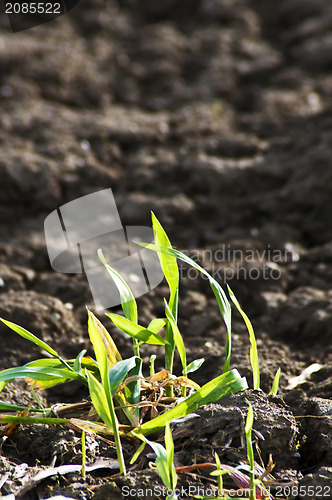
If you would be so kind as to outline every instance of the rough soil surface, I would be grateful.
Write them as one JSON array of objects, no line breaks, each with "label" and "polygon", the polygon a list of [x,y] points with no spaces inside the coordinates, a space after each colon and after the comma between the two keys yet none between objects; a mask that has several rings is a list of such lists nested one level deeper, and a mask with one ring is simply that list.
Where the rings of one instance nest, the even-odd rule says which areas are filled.
[{"label": "rough soil surface", "polygon": [[[229,283],[254,325],[258,343],[262,388],[268,394],[277,369],[281,367],[280,398],[255,391],[238,395],[199,410],[186,439],[176,442],[177,466],[212,461],[216,450],[224,463],[233,464],[245,459],[243,431],[248,399],[253,403],[257,445],[266,466],[270,452],[276,465],[273,473],[277,481],[296,486],[294,491],[280,490],[279,498],[332,498],[332,224],[332,112],[332,5],[325,0],[200,0],[120,1],[84,0],[68,15],[28,31],[12,34],[3,15],[0,21],[0,316],[19,324],[49,342],[66,357],[74,357],[85,347],[91,352],[86,326],[86,305],[95,310],[85,275],[67,275],[51,270],[43,233],[45,217],[58,207],[81,196],[112,187],[123,225],[150,225],[150,211],[154,210],[176,247],[194,257],[223,284]],[[141,488],[160,483],[155,470],[146,470],[149,458],[125,478],[116,476],[110,462],[82,478],[79,472],[54,476],[24,488],[24,477],[46,467],[81,463],[79,435],[67,428],[21,427],[2,443],[0,462],[2,495],[15,493],[19,499],[35,500],[61,494],[74,499],[105,500],[121,497],[121,487]],[[180,299],[179,323],[188,351],[188,361],[204,356],[206,364],[192,377],[201,384],[220,374],[224,357],[226,332],[206,279],[197,279],[183,266]],[[12,333],[0,325],[1,369],[29,362],[40,355],[38,349]],[[248,335],[240,317],[234,313],[232,363],[252,386]],[[162,298],[168,294],[165,283],[138,300],[142,324],[163,313]],[[49,403],[79,401],[88,395],[74,383],[41,396]],[[0,399],[25,405],[31,396],[23,383],[7,385]],[[116,458],[113,446],[95,438],[89,449],[89,460]],[[215,485],[211,476],[198,470],[192,475],[179,473],[179,485]],[[123,356],[131,354],[131,342],[99,315],[112,334]],[[314,362],[322,366],[314,373],[295,379]],[[124,447],[127,460],[133,452],[132,443]],[[152,348],[143,348],[146,363]],[[160,357],[155,368],[163,368]]]}]

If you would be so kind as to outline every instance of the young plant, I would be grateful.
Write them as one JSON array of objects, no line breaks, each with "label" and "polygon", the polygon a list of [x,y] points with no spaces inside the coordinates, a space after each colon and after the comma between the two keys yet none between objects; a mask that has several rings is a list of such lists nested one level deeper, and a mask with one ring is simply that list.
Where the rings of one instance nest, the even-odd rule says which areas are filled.
[{"label": "young plant", "polygon": [[[169,287],[170,291],[169,303],[164,298],[165,306],[165,314],[167,319],[166,330],[166,339],[169,343],[165,345],[165,369],[172,373],[173,371],[173,367],[175,347],[180,341],[180,349],[179,351],[182,362],[185,355],[184,348],[181,336],[177,327],[178,304],[179,284],[179,272],[176,258],[171,255],[158,253],[161,267]],[[172,249],[172,246],[166,233],[154,214],[152,212],[152,225],[154,233],[156,245]],[[169,396],[173,396],[173,390],[171,386],[166,393]]]},{"label": "young plant", "polygon": [[96,377],[86,369],[86,373],[90,395],[95,409],[98,414],[106,425],[113,430],[119,464],[120,472],[126,475],[126,468],[124,460],[119,431],[119,423],[114,408],[113,397],[125,375],[119,368],[120,361],[112,366],[107,355],[104,341],[99,330],[96,326],[93,316],[89,312],[89,336],[94,349],[99,370],[101,382]]},{"label": "young plant", "polygon": [[216,471],[211,472],[210,475],[213,476],[217,476],[218,491],[218,495],[219,495],[224,493],[222,476],[228,473],[228,471],[226,470],[222,470],[221,463],[219,456],[215,451],[216,469]]},{"label": "young plant", "polygon": [[[49,357],[37,360],[20,367],[8,369],[0,372],[0,390],[10,380],[17,378],[25,378],[34,381],[39,388],[46,388],[72,380],[79,380],[88,386],[94,408],[104,424],[82,421],[75,424],[82,430],[88,430],[93,428],[98,432],[110,431],[113,433],[121,472],[126,472],[120,436],[125,427],[121,424],[123,416],[131,426],[126,432],[129,437],[143,436],[147,443],[147,436],[166,428],[165,438],[168,461],[164,479],[174,486],[175,477],[170,461],[172,447],[169,424],[172,419],[182,417],[193,412],[199,407],[248,388],[246,379],[241,377],[236,369],[230,370],[231,340],[231,309],[230,304],[222,288],[214,278],[195,262],[184,254],[172,248],[170,241],[156,217],[152,213],[152,222],[156,244],[141,244],[157,253],[170,290],[169,299],[164,301],[165,317],[153,319],[146,328],[138,323],[137,305],[133,294],[124,279],[106,263],[101,249],[98,253],[119,291],[124,316],[116,314],[107,314],[117,328],[132,337],[134,354],[131,358],[123,360],[113,340],[101,322],[88,309],[88,332],[95,354],[95,360],[85,356],[85,351],[80,352],[75,360],[65,360],[47,344],[26,330],[6,320],[1,321],[24,338],[36,344],[47,353]],[[194,267],[207,277],[216,299],[227,329],[225,362],[221,374],[201,387],[188,379],[188,374],[198,369],[205,360],[199,359],[187,364],[185,346],[177,324],[179,287],[179,276],[177,258]],[[149,420],[142,420],[147,408],[140,412],[140,408],[148,402],[146,395],[141,401],[142,390],[150,385],[152,393],[156,392],[155,384],[159,384],[161,390],[165,387],[168,394],[172,394],[172,388],[176,383],[182,387],[182,396],[186,396],[185,389],[187,385],[195,391],[182,402]],[[142,360],[140,356],[140,346],[143,342],[164,348],[166,370],[155,374],[154,365],[155,355],[151,357],[150,372],[152,382],[142,376]],[[69,419],[58,419],[34,416],[30,417],[7,415],[0,415],[0,421],[5,422],[43,423],[66,424]],[[257,353],[253,330],[248,327],[251,341],[251,356],[254,374],[254,386],[259,388],[259,375]],[[173,374],[174,354],[177,348],[181,360],[183,376],[176,378]],[[27,408],[0,402],[0,410],[15,410]],[[166,333],[163,337],[160,332],[166,326]],[[120,407],[120,412],[116,415],[115,406]],[[234,303],[238,304],[233,294],[230,295]],[[141,379],[146,381],[143,389],[141,383]],[[158,464],[166,463],[160,458]],[[42,411],[37,408],[34,412]]]},{"label": "young plant", "polygon": [[273,383],[271,389],[269,393],[270,395],[272,394],[277,395],[277,393],[279,388],[280,376],[281,372],[281,368],[279,367],[274,378]]},{"label": "young plant", "polygon": [[172,492],[165,500],[177,500],[178,498],[176,492],[177,476],[174,464],[174,446],[169,421],[165,425],[165,447],[158,443],[150,441],[142,434],[136,434],[140,439],[151,447],[156,455],[156,459],[155,463],[160,477],[165,486],[169,492]]},{"label": "young plant", "polygon": [[216,298],[221,315],[225,322],[227,333],[226,339],[225,360],[223,371],[225,373],[229,371],[231,354],[231,307],[224,291],[218,282],[204,269],[193,260],[183,253],[170,247],[153,244],[149,244],[141,242],[140,245],[151,250],[155,251],[160,255],[167,255],[170,257],[174,257],[190,265],[199,271],[208,278],[212,290]]},{"label": "young plant", "polygon": [[247,454],[249,462],[250,468],[249,472],[250,478],[250,485],[249,500],[256,500],[256,494],[255,471],[255,465],[253,448],[252,441],[252,429],[254,418],[253,411],[252,407],[250,403],[248,403],[249,406],[247,416],[245,428],[246,441],[247,449]]},{"label": "young plant", "polygon": [[194,412],[199,407],[216,401],[233,393],[239,392],[248,388],[248,386],[245,378],[240,376],[239,372],[235,368],[218,376],[196,390],[196,392],[177,405],[153,419],[144,423],[129,433],[129,435],[140,434],[146,436],[155,432],[163,429],[168,422],[175,418],[179,418]]},{"label": "young plant", "polygon": [[[103,253],[100,248],[97,253],[100,259],[104,265],[111,276],[116,285],[119,292],[122,308],[126,318],[133,324],[137,324],[138,319],[137,304],[135,298],[125,280],[110,266],[106,262]],[[133,335],[133,348],[135,356],[139,357],[139,340]]]}]

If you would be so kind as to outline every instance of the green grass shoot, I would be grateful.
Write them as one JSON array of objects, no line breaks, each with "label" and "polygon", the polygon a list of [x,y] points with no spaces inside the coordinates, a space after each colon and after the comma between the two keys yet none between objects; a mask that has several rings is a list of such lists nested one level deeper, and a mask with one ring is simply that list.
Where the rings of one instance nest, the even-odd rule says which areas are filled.
[{"label": "green grass shoot", "polygon": [[250,479],[250,485],[249,500],[256,500],[256,495],[255,472],[255,468],[254,455],[252,441],[252,429],[254,420],[254,416],[252,406],[248,401],[249,406],[246,420],[245,431],[246,438],[247,454],[250,467],[249,475]]},{"label": "green grass shoot", "polygon": [[170,422],[172,419],[181,417],[193,412],[200,406],[214,402],[228,395],[247,389],[248,386],[245,378],[240,376],[239,372],[235,368],[211,380],[182,402],[166,412],[143,424],[132,431],[133,434],[137,433],[139,434],[148,435],[164,428],[167,422]]},{"label": "green grass shoot", "polygon": [[166,422],[165,427],[165,448],[162,444],[150,441],[143,435],[139,433],[135,434],[142,440],[149,445],[153,450],[156,456],[156,465],[160,478],[170,494],[167,496],[166,500],[177,500],[178,498],[175,492],[177,481],[177,476],[174,464],[174,445],[169,422]]},{"label": "green grass shoot", "polygon": [[[166,339],[168,343],[165,347],[165,369],[172,373],[173,371],[173,365],[176,342],[174,337],[178,314],[179,279],[179,272],[176,258],[169,254],[164,254],[158,253],[160,264],[170,290],[170,295],[168,304],[165,299],[165,310],[167,319],[166,330]],[[156,244],[162,246],[172,249],[171,243],[165,231],[156,217],[153,212],[151,213],[153,230]],[[173,396],[173,388],[171,387],[166,390],[166,394],[169,396]]]},{"label": "green grass shoot", "polygon": [[[121,275],[110,266],[106,262],[103,253],[100,248],[97,253],[101,261],[104,265],[111,276],[119,292],[122,308],[126,318],[133,323],[137,323],[138,319],[138,315],[137,304],[133,294],[130,288],[126,282]],[[133,347],[135,356],[139,356],[139,344],[136,338],[133,336]]]},{"label": "green grass shoot", "polygon": [[[113,430],[119,464],[120,472],[126,475],[126,469],[120,437],[118,420],[115,412],[111,387],[111,383],[109,374],[110,368],[110,364],[102,337],[98,329],[94,328],[93,322],[90,322],[89,334],[91,342],[93,346],[100,373],[101,383],[91,374],[87,370],[86,372],[88,380],[89,390],[93,404],[97,412],[107,426],[108,426]],[[113,366],[116,367],[119,362]]]},{"label": "green grass shoot", "polygon": [[249,333],[250,345],[250,360],[253,373],[253,389],[260,389],[260,376],[258,355],[257,346],[254,331],[251,323],[248,317],[242,309],[239,303],[231,289],[227,284],[230,297],[239,312],[244,320]]},{"label": "green grass shoot", "polygon": [[[111,336],[96,316],[88,310],[88,334],[94,350],[94,359],[86,355],[86,350],[81,351],[75,359],[65,360],[54,349],[31,333],[14,323],[0,318],[3,323],[22,337],[32,342],[47,353],[48,357],[35,360],[20,367],[10,368],[0,372],[0,391],[7,382],[17,378],[24,378],[34,383],[34,389],[44,389],[72,380],[77,380],[88,386],[93,406],[103,423],[81,421],[76,425],[84,431],[94,427],[100,433],[110,432],[114,437],[120,470],[125,475],[126,469],[120,436],[125,432],[129,438],[138,437],[153,448],[157,456],[156,465],[164,483],[169,489],[174,490],[177,479],[173,462],[174,456],[174,445],[170,429],[171,420],[190,414],[203,405],[215,402],[223,397],[249,388],[246,379],[235,369],[230,370],[231,346],[231,305],[223,289],[211,275],[186,255],[172,247],[167,235],[154,214],[151,215],[156,244],[141,244],[147,248],[156,251],[169,288],[169,298],[164,300],[165,317],[152,319],[146,328],[138,324],[138,313],[136,301],[129,287],[123,278],[107,264],[101,249],[98,254],[118,289],[124,315],[107,313],[116,327],[133,339],[133,355],[127,359],[122,358]],[[217,301],[221,315],[225,322],[227,331],[224,362],[221,374],[200,387],[196,385],[195,392],[175,406],[149,420],[141,420],[140,414],[142,367],[143,362],[140,353],[140,344],[147,343],[163,350],[166,370],[173,376],[174,353],[178,350],[184,378],[202,366],[204,359],[197,359],[188,364],[184,342],[178,327],[179,273],[177,258],[194,267],[207,277]],[[259,388],[259,370],[257,350],[253,327],[229,288],[230,297],[241,314],[248,328],[251,346],[250,355],[253,372],[254,388]],[[0,414],[0,422],[66,424],[70,420],[38,416],[45,408],[29,408],[35,415],[25,417],[5,414]],[[253,418],[252,408],[249,404],[246,428],[247,449],[251,470],[253,471],[253,455],[251,437]],[[165,449],[161,444],[148,441],[147,436],[165,429]],[[0,412],[26,411],[26,406],[14,405],[0,401]],[[156,354],[150,356],[149,375],[155,375]],[[222,486],[223,471],[217,458],[218,485]],[[271,391],[276,394],[279,384],[280,370],[278,370]],[[85,461],[84,451],[84,432],[82,438],[82,475]],[[168,395],[173,394],[172,387],[168,387]],[[186,396],[186,390],[182,388],[182,396]],[[117,414],[114,407],[120,407]],[[124,426],[129,423],[131,428]],[[168,498],[175,499],[176,495]]]},{"label": "green grass shoot", "polygon": [[142,243],[141,241],[140,245],[151,250],[158,252],[158,254],[171,256],[183,261],[184,262],[195,268],[208,278],[212,290],[216,298],[221,315],[225,322],[227,333],[225,355],[225,362],[223,368],[223,373],[229,371],[231,354],[231,307],[224,291],[218,282],[204,269],[182,252],[169,247],[152,244]]},{"label": "green grass shoot", "polygon": [[277,395],[277,394],[279,387],[280,380],[281,368],[279,367],[274,378],[272,386],[270,391],[269,394],[272,394]]}]

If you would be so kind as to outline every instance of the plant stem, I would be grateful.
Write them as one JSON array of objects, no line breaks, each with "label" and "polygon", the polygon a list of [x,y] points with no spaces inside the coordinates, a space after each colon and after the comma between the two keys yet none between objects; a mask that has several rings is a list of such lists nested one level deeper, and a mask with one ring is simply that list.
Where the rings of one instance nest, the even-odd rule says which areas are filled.
[{"label": "plant stem", "polygon": [[64,425],[68,423],[70,419],[60,418],[35,417],[27,417],[10,415],[0,414],[0,423],[4,423],[25,424],[41,424],[60,425]]},{"label": "plant stem", "polygon": [[85,479],[86,477],[86,447],[85,436],[85,432],[86,431],[82,430],[82,471],[81,469],[82,478]]},{"label": "plant stem", "polygon": [[126,468],[124,459],[123,454],[122,446],[119,431],[119,427],[118,420],[116,415],[114,406],[113,399],[111,396],[109,399],[109,407],[112,421],[112,425],[114,434],[114,438],[117,452],[117,456],[119,463],[120,472],[125,475],[126,475]]},{"label": "plant stem", "polygon": [[154,354],[150,356],[150,376],[156,375],[155,374],[155,368],[154,363],[155,365],[156,354],[155,356]]},{"label": "plant stem", "polygon": [[140,357],[140,353],[139,346],[140,344],[138,340],[134,338],[133,339],[133,347],[134,355],[138,357]]}]

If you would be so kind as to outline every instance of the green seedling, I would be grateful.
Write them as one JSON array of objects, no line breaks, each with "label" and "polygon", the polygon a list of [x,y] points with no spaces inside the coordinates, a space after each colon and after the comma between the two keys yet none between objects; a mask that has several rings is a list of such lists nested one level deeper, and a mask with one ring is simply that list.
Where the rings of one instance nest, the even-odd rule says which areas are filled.
[{"label": "green seedling", "polygon": [[[105,344],[99,330],[96,326],[91,313],[89,313],[89,334],[91,342],[94,348],[95,353],[100,375],[100,381],[91,373],[87,369],[86,372],[90,395],[95,409],[106,425],[113,430],[119,464],[120,472],[125,474],[126,470],[121,443],[119,431],[119,424],[114,408],[113,397],[116,389],[119,385],[122,379],[119,375],[116,379],[115,383],[110,371],[115,369],[119,366],[120,361],[110,367],[110,362],[105,348]],[[112,387],[111,383],[115,384]]]},{"label": "green seedling", "polygon": [[177,500],[178,496],[175,492],[177,481],[177,476],[174,464],[174,445],[169,422],[166,422],[165,427],[165,447],[158,443],[149,440],[143,435],[139,433],[135,435],[151,447],[156,455],[156,459],[155,463],[160,477],[165,486],[171,493],[165,500]]},{"label": "green seedling", "polygon": [[141,242],[140,245],[151,250],[155,251],[160,255],[167,255],[179,259],[193,267],[199,271],[208,278],[212,290],[216,298],[221,315],[225,322],[227,332],[225,361],[223,368],[224,373],[228,371],[230,366],[231,350],[231,307],[224,291],[217,281],[204,269],[186,255],[183,253],[170,247],[144,243]]},{"label": "green seedling", "polygon": [[270,391],[269,394],[272,394],[277,395],[279,387],[280,380],[281,368],[279,367],[274,378],[272,386]]},{"label": "green seedling", "polygon": [[215,451],[216,468],[217,470],[212,472],[210,475],[213,476],[217,476],[218,492],[218,493],[222,492],[223,494],[223,481],[222,476],[228,473],[227,472],[227,471],[221,469],[221,462],[218,454]]},{"label": "green seedling", "polygon": [[179,418],[194,412],[199,407],[216,401],[233,393],[239,392],[248,388],[248,386],[245,378],[240,376],[239,372],[235,368],[211,380],[182,402],[171,409],[150,421],[144,423],[140,426],[132,431],[129,435],[138,433],[146,436],[164,428],[166,424],[175,418]]},{"label": "green seedling", "polygon": [[253,389],[260,389],[260,376],[258,355],[257,346],[254,331],[251,323],[248,317],[242,309],[239,303],[231,289],[227,284],[230,297],[233,302],[243,318],[249,333],[250,345],[250,360],[253,373]]},{"label": "green seedling", "polygon": [[[179,336],[182,339],[177,327],[179,285],[179,272],[176,258],[171,255],[158,253],[158,255],[162,269],[170,290],[169,302],[165,301],[165,314],[167,319],[166,330],[166,339],[168,343],[165,347],[165,366],[166,370],[172,373],[173,371],[173,367],[175,347],[177,343],[175,336],[179,344]],[[171,249],[173,248],[166,233],[154,214],[152,212],[152,225],[154,233],[156,245],[162,246]],[[184,342],[180,342],[180,356],[182,361],[184,356],[182,346]],[[169,396],[173,396],[173,389],[171,386],[166,393]]]},{"label": "green seedling", "polygon": [[[88,387],[94,408],[103,423],[90,422],[80,420],[77,424],[81,430],[92,430],[102,433],[112,433],[115,441],[120,471],[126,474],[126,470],[121,443],[121,435],[125,432],[130,439],[139,436],[148,443],[146,436],[165,430],[166,455],[160,452],[168,460],[159,457],[160,470],[164,470],[164,480],[174,488],[176,476],[172,467],[172,439],[169,428],[169,423],[172,419],[182,417],[195,411],[200,406],[217,401],[221,398],[248,388],[247,382],[236,369],[230,370],[231,342],[231,306],[222,288],[210,274],[184,254],[173,248],[165,232],[153,213],[152,222],[156,244],[141,244],[157,253],[170,290],[169,299],[164,301],[165,318],[154,318],[146,327],[139,324],[137,305],[133,294],[124,279],[106,263],[101,249],[98,253],[119,291],[123,315],[108,313],[107,315],[116,327],[130,336],[133,342],[133,356],[123,360],[111,336],[99,320],[88,309],[88,332],[94,351],[94,359],[85,355],[86,351],[81,351],[74,360],[65,360],[49,345],[18,325],[3,319],[1,321],[22,337],[34,343],[47,353],[48,357],[36,360],[20,367],[0,371],[0,391],[7,382],[16,378],[24,378],[34,383],[35,388],[44,389],[72,380],[79,380]],[[179,289],[179,274],[177,258],[194,267],[207,277],[216,299],[227,330],[225,359],[221,374],[201,387],[188,379],[188,374],[200,368],[205,359],[197,359],[188,364],[183,339],[177,325]],[[155,354],[150,357],[150,376],[160,381],[160,388],[166,387],[167,394],[172,394],[173,382],[177,381],[181,388],[184,400],[150,420],[144,418],[146,411],[141,411],[142,395],[142,362],[140,355],[140,347],[144,342],[164,350],[166,374],[169,384],[154,370]],[[44,409],[38,408],[30,408],[0,402],[0,411],[30,411],[30,416],[0,415],[0,422],[66,424],[70,421],[66,419],[37,416]],[[251,357],[254,376],[254,387],[259,388],[259,373],[257,351],[253,328],[230,290],[231,298],[244,318],[248,328],[251,342]],[[177,349],[182,366],[182,377],[177,377],[173,374],[174,354]],[[193,392],[188,398],[186,394],[186,385],[192,388]],[[149,385],[149,380],[145,379],[145,387]],[[129,422],[130,428],[124,428]]]},{"label": "green seedling", "polygon": [[253,448],[252,441],[252,429],[254,418],[253,411],[252,407],[250,403],[248,403],[249,405],[246,422],[245,429],[247,452],[250,468],[249,472],[250,478],[250,487],[249,500],[256,500],[256,494],[255,471],[255,465]]},{"label": "green seedling", "polygon": [[[133,324],[137,324],[138,316],[137,308],[137,304],[133,294],[130,289],[125,280],[111,267],[106,263],[103,253],[100,248],[97,253],[100,259],[104,265],[111,276],[119,291],[122,308],[126,318]],[[133,335],[133,345],[134,355],[139,357],[139,340]]]}]

